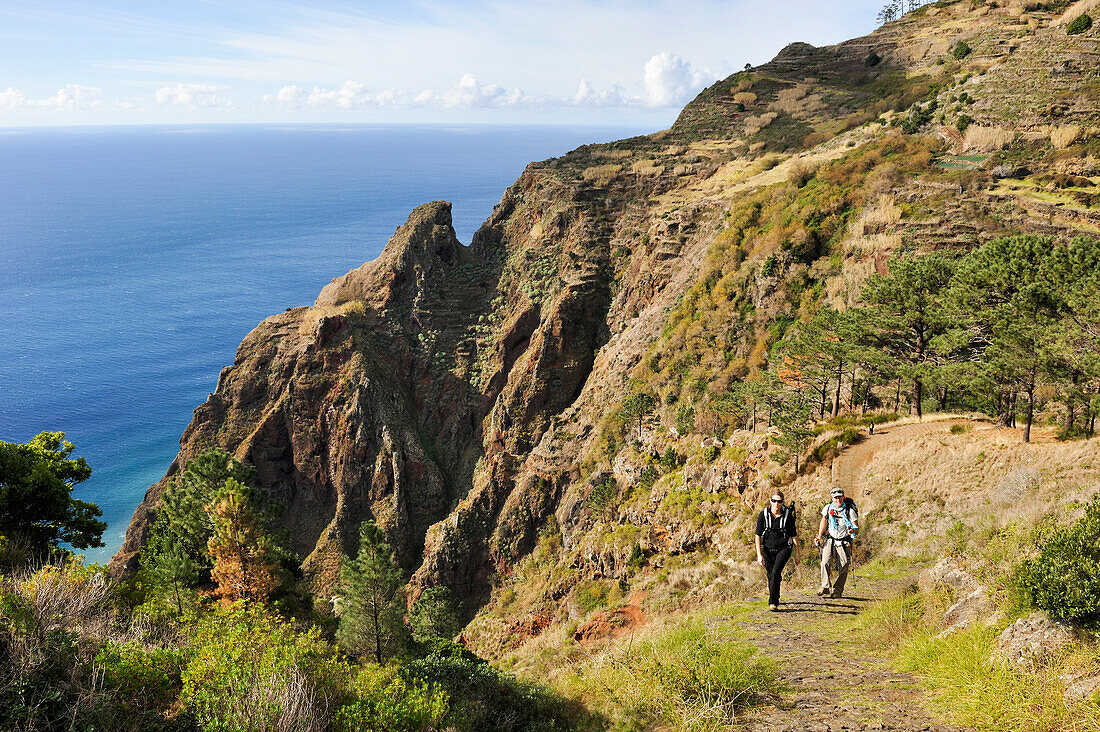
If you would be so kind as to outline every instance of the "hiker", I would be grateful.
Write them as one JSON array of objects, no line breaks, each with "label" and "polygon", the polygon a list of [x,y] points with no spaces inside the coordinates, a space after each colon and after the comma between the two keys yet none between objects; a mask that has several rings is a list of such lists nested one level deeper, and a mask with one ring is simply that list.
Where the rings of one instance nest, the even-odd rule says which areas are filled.
[{"label": "hiker", "polygon": [[[853,540],[858,532],[858,513],[854,501],[845,497],[844,489],[837,487],[831,490],[832,501],[823,507],[821,521],[813,544],[822,548],[821,559],[821,587],[817,594],[823,597],[839,598],[843,596],[844,588],[851,564]],[[835,554],[837,562],[837,575],[835,583],[830,583],[830,563]]]},{"label": "hiker", "polygon": [[755,541],[757,554],[757,561],[766,571],[769,589],[769,610],[773,612],[778,611],[782,573],[793,551],[797,565],[799,558],[799,548],[796,532],[796,518],[793,506],[786,506],[783,492],[777,489],[771,497],[769,507],[765,508],[758,516]]}]

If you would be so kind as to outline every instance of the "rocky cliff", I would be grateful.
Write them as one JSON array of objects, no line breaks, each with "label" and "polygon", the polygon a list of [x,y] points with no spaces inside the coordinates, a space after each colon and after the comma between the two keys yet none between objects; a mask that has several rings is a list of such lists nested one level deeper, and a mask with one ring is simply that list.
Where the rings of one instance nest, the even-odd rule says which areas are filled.
[{"label": "rocky cliff", "polygon": [[[644,477],[648,449],[701,447],[702,429],[677,433],[677,406],[761,369],[778,332],[821,299],[842,307],[896,250],[966,248],[1011,229],[1064,235],[1100,229],[1097,104],[1100,93],[1100,39],[1096,31],[1069,37],[1063,16],[1044,5],[966,1],[928,6],[859,39],[824,48],[793,43],[769,63],[715,83],[686,107],[670,131],[576,150],[562,158],[531,164],[466,247],[456,239],[446,202],[417,207],[376,260],[332,281],[312,305],[272,316],[250,333],[181,438],[181,452],[167,473],[146,495],[112,564],[118,572],[135,568],[159,495],[181,464],[214,445],[257,467],[261,489],[282,501],[309,588],[327,588],[365,518],[382,524],[415,586],[447,585],[473,609],[489,600],[493,579],[508,575],[550,527],[556,560],[571,571],[544,590],[558,598],[583,577],[621,577],[634,544],[649,554],[715,547],[724,540],[715,521],[662,518],[669,495],[705,487],[735,513],[770,488],[762,439],[748,432],[736,454],[663,478]],[[621,455],[607,427],[624,397],[644,381],[661,397],[633,446]],[[591,496],[611,476],[619,492],[649,496],[609,513]],[[719,294],[736,304],[736,320],[694,305]],[[619,527],[630,527],[630,541],[604,541]],[[1076,177],[1069,188],[1051,183],[1057,175]],[[701,342],[706,357],[681,359]]]}]

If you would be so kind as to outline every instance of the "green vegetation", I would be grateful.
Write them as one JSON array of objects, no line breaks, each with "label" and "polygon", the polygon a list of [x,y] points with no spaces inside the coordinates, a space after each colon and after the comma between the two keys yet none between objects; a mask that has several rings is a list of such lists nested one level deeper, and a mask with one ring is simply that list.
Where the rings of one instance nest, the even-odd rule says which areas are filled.
[{"label": "green vegetation", "polygon": [[42,432],[28,443],[9,443],[0,441],[0,551],[9,566],[16,566],[27,560],[42,561],[50,554],[59,551],[59,544],[67,543],[78,549],[103,546],[101,538],[107,524],[97,519],[103,514],[97,505],[73,498],[71,494],[76,485],[88,479],[92,471],[83,458],[70,458],[75,446],[66,440],[64,432]]},{"label": "green vegetation", "polygon": [[951,54],[952,58],[956,60],[960,60],[971,54],[971,49],[969,45],[963,41],[959,41],[952,47]]},{"label": "green vegetation", "polygon": [[940,634],[939,617],[946,608],[946,598],[907,592],[893,598],[875,603],[862,612],[847,632],[892,651],[901,669],[919,674],[923,684],[929,687],[934,705],[952,722],[979,730],[1017,730],[1021,732],[1053,732],[1057,730],[1094,728],[1100,721],[1100,712],[1093,700],[1068,700],[1064,695],[1065,685],[1058,675],[1094,665],[1097,661],[1094,650],[1082,647],[1053,661],[1050,666],[1033,668],[1011,665],[993,656],[993,650],[1001,625],[991,627],[980,623],[945,636]]},{"label": "green vegetation", "polygon": [[1024,561],[1019,569],[1019,579],[1030,601],[1037,607],[1049,613],[1052,617],[1089,625],[1100,624],[1100,498],[1088,506],[1083,517],[1071,526],[1055,530],[1042,544],[1038,556]]},{"label": "green vegetation", "polygon": [[409,611],[409,625],[415,639],[420,640],[433,637],[452,638],[461,630],[460,608],[449,589],[443,586],[426,588]]},{"label": "green vegetation", "polygon": [[372,520],[361,524],[357,557],[345,562],[341,570],[340,587],[338,641],[343,648],[356,655],[369,654],[378,664],[404,650],[407,645],[407,632],[402,619],[405,607],[404,580],[401,572],[394,563],[391,550],[381,529]]},{"label": "green vegetation", "polygon": [[663,630],[651,637],[634,641],[630,647],[611,650],[603,659],[572,667],[561,685],[569,694],[579,696],[614,722],[616,730],[643,730],[657,727],[684,731],[725,730],[735,723],[740,710],[775,692],[778,687],[771,664],[759,656],[753,648],[736,640],[728,626],[716,625],[692,618]]},{"label": "green vegetation", "polygon": [[1092,27],[1093,23],[1091,16],[1087,13],[1083,13],[1072,20],[1067,26],[1066,31],[1068,35],[1075,35],[1083,33],[1087,31]]}]

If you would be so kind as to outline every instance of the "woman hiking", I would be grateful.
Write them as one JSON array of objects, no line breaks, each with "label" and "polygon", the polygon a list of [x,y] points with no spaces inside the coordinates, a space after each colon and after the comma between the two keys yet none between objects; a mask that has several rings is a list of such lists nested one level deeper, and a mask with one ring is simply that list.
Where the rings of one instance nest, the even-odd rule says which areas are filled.
[{"label": "woman hiking", "polygon": [[769,591],[769,610],[773,612],[778,611],[780,592],[780,586],[783,570],[793,551],[797,565],[799,561],[799,547],[796,532],[796,523],[794,507],[785,505],[785,498],[782,491],[776,490],[771,497],[769,505],[758,516],[755,541],[757,553],[757,561],[767,572]]}]

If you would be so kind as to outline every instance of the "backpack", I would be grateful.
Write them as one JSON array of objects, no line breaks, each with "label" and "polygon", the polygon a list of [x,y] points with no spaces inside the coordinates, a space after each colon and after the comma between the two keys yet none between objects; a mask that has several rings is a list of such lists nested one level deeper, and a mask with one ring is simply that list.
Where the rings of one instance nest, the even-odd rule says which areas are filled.
[{"label": "backpack", "polygon": [[784,532],[787,520],[795,521],[794,508],[786,505],[785,504],[779,517],[774,517],[769,507],[763,511],[765,528],[765,533],[774,530]]}]

